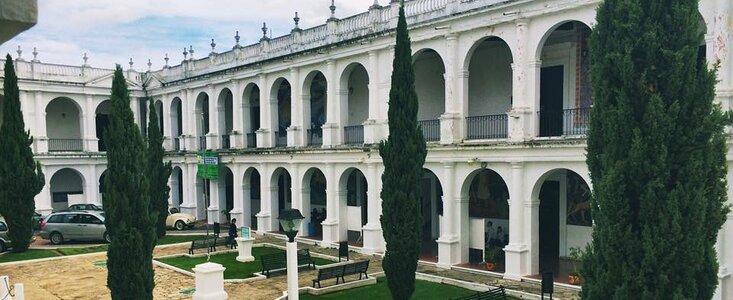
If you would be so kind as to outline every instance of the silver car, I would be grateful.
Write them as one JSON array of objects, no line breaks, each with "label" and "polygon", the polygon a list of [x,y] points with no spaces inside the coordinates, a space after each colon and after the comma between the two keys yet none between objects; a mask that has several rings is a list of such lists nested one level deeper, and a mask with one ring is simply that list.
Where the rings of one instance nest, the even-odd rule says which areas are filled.
[{"label": "silver car", "polygon": [[97,211],[76,211],[74,212],[59,212],[50,214],[41,224],[41,230],[40,234],[42,238],[49,239],[52,244],[59,244],[69,240],[103,240],[106,242],[110,242],[104,222],[104,213]]}]

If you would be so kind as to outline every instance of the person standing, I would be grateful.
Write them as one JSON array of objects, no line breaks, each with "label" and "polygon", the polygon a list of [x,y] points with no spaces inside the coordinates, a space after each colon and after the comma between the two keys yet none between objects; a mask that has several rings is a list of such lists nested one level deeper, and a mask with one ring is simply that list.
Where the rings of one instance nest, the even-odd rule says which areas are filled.
[{"label": "person standing", "polygon": [[235,239],[238,235],[237,231],[236,220],[237,219],[233,218],[230,223],[229,229],[228,232],[227,244],[229,244],[231,249],[236,248],[236,244]]}]

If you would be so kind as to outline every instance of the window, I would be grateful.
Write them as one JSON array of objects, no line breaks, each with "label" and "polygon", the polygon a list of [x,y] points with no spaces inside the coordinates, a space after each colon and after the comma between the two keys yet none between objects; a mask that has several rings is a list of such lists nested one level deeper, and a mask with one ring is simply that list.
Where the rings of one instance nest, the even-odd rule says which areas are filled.
[{"label": "window", "polygon": [[103,224],[103,222],[96,217],[92,215],[86,214],[82,214],[84,215],[80,215],[81,219],[81,223],[88,224]]},{"label": "window", "polygon": [[64,215],[54,215],[49,218],[48,217],[47,223],[64,223]]},{"label": "window", "polygon": [[65,215],[64,216],[64,223],[81,223],[81,220],[80,215],[76,214],[67,214]]}]

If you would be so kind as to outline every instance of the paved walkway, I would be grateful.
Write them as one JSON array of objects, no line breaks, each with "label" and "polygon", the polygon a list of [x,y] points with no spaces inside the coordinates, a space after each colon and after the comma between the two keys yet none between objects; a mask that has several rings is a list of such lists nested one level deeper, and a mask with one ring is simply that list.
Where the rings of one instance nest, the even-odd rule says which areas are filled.
[{"label": "paved walkway", "polygon": [[[106,253],[73,256],[47,261],[42,261],[13,265],[0,265],[0,274],[9,276],[12,284],[20,282],[25,285],[27,299],[110,299],[109,291],[106,287],[107,270],[104,264]],[[282,291],[287,289],[286,276],[280,275],[264,280],[260,280],[243,283],[225,283],[225,288],[231,299],[273,299],[282,295]],[[155,266],[155,284],[154,295],[156,299],[190,299],[191,295],[184,295],[179,292],[195,287],[194,278],[163,268]],[[535,293],[539,292],[539,285],[532,283],[509,281],[499,278],[462,271],[440,269],[432,266],[422,265],[418,267],[419,272],[473,282],[495,285],[502,285],[511,289]],[[351,259],[371,259],[369,273],[382,272],[381,256],[366,256],[351,252]],[[155,256],[187,253],[188,245],[177,245],[155,249]],[[301,270],[299,278],[299,286],[309,286],[317,271],[313,270]],[[337,255],[337,249],[326,249],[300,243],[299,248],[307,248],[314,252],[333,256]],[[269,243],[284,246],[285,242],[278,237],[269,236],[257,236],[257,243]],[[564,299],[578,299],[576,292],[556,288],[555,296]]]}]

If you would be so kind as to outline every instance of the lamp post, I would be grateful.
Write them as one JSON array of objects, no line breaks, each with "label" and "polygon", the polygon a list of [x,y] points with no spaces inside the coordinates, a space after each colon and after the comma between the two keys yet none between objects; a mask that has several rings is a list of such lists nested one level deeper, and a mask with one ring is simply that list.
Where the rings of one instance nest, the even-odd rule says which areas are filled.
[{"label": "lamp post", "polygon": [[280,212],[278,219],[288,238],[286,253],[287,255],[287,268],[288,300],[299,300],[298,286],[297,245],[294,240],[302,221],[304,218],[299,210],[295,209],[287,209]]}]

